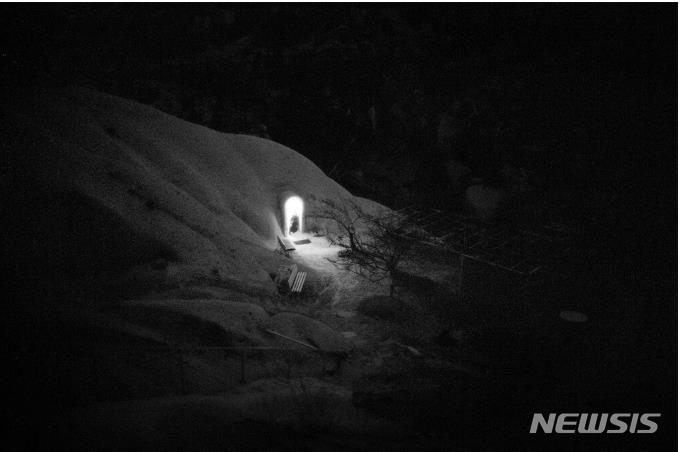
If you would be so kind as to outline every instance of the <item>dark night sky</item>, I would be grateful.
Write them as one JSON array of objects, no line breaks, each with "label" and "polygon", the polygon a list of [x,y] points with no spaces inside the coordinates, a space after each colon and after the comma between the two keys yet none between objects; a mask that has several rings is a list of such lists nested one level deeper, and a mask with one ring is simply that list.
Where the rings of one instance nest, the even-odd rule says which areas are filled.
[{"label": "dark night sky", "polygon": [[[524,144],[547,139],[569,139],[565,130],[584,127],[605,138],[619,140],[616,153],[635,153],[621,160],[607,150],[587,149],[604,173],[612,167],[637,171],[637,150],[625,149],[630,141],[648,139],[629,135],[647,133],[650,139],[667,139],[662,128],[673,119],[676,72],[676,46],[675,7],[671,5],[585,5],[571,4],[549,5],[399,5],[327,6],[219,5],[110,5],[4,6],[2,15],[3,77],[24,83],[93,83],[106,90],[134,97],[132,90],[121,86],[142,78],[178,84],[186,90],[197,75],[191,67],[207,49],[220,49],[245,36],[251,37],[251,50],[279,51],[314,38],[320,44],[332,30],[347,30],[332,36],[342,44],[358,41],[378,46],[380,58],[369,63],[353,56],[330,74],[323,71],[324,59],[312,57],[306,67],[291,66],[294,78],[302,69],[312,73],[320,91],[333,84],[344,99],[381,97],[380,72],[412,71],[415,82],[398,88],[423,88],[427,103],[435,113],[463,92],[482,98],[480,85],[485,76],[500,76],[504,80],[499,99],[483,99],[502,112],[516,106],[521,113],[519,132],[513,137]],[[271,59],[260,76],[272,87],[289,87],[291,77],[285,70],[277,72]],[[307,139],[286,131],[273,137],[306,153],[310,147]],[[231,73],[218,61],[217,77],[227,78]],[[171,59],[175,69],[172,74],[164,70]],[[299,97],[311,97],[319,93],[302,92]],[[210,89],[210,80],[201,80],[203,88]],[[211,20],[208,27],[198,26],[205,19]],[[323,155],[316,162],[325,167]]]}]

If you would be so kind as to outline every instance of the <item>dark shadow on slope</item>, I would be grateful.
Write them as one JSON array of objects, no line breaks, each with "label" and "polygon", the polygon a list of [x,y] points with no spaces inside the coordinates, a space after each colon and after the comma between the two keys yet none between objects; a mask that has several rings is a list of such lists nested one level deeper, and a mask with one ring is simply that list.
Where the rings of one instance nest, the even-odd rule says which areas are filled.
[{"label": "dark shadow on slope", "polygon": [[[119,274],[137,265],[146,264],[161,277],[168,262],[176,261],[177,257],[172,250],[160,243],[141,234],[125,225],[122,219],[81,194],[75,192],[57,193],[47,193],[29,185],[21,198],[14,200],[17,204],[9,217],[15,240],[7,247],[12,251],[14,271],[25,285],[23,289],[31,293],[67,296],[79,294],[94,294],[106,298],[107,293],[94,285],[97,278],[104,274]],[[128,287],[129,294],[135,292],[135,287]],[[139,287],[138,292],[149,288]]]}]

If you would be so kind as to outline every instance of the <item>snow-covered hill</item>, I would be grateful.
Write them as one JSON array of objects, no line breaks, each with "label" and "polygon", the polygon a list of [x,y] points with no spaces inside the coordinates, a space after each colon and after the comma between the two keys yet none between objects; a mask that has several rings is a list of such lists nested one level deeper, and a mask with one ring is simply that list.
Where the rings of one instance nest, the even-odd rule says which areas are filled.
[{"label": "snow-covered hill", "polygon": [[[73,266],[87,266],[116,255],[117,266],[105,276],[109,281],[132,277],[172,284],[201,280],[218,280],[225,284],[252,291],[274,292],[274,286],[268,273],[276,270],[281,258],[273,252],[280,229],[282,197],[293,192],[306,200],[306,213],[312,213],[320,200],[328,198],[340,201],[354,198],[349,192],[328,177],[312,162],[293,150],[268,140],[250,136],[225,134],[187,122],[135,102],[83,88],[75,88],[38,95],[25,103],[26,107],[10,112],[6,124],[10,133],[11,153],[22,156],[24,172],[21,176],[51,196],[78,204],[76,217],[64,222],[61,215],[73,214],[58,206],[50,213],[48,205],[35,215],[43,219],[41,241],[53,241],[51,223],[57,234],[79,243],[75,248],[86,250],[81,256],[70,254]],[[372,202],[359,200],[365,207]]]}]

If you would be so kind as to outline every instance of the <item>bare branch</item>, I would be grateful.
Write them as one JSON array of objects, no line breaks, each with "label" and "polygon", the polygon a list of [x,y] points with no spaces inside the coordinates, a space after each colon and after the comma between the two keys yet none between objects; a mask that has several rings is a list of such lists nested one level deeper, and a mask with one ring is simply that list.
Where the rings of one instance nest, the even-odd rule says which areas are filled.
[{"label": "bare branch", "polygon": [[380,215],[371,215],[364,212],[353,202],[349,202],[349,211],[328,200],[324,200],[325,209],[317,217],[334,221],[341,233],[331,234],[328,241],[341,248],[337,258],[328,260],[335,265],[345,270],[359,275],[373,282],[381,281],[389,277],[394,281],[395,277],[399,272],[399,266],[411,250],[414,242],[405,229],[405,218],[395,213],[384,213]]}]

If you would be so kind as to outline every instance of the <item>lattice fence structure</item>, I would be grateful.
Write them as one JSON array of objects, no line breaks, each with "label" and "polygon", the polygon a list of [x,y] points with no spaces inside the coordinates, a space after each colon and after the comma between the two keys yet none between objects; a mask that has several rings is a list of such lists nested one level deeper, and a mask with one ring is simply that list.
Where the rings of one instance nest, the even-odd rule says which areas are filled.
[{"label": "lattice fence structure", "polygon": [[531,230],[514,228],[502,225],[494,225],[482,222],[478,219],[436,209],[426,209],[410,206],[396,211],[406,217],[407,221],[419,227],[428,234],[422,241],[440,247],[464,257],[521,275],[529,276],[541,271],[551,271],[557,262],[570,251],[569,242],[570,233],[566,228],[558,224],[550,224]]}]

